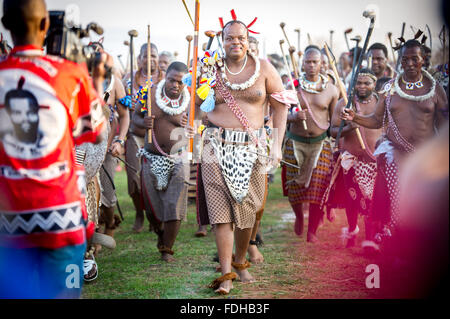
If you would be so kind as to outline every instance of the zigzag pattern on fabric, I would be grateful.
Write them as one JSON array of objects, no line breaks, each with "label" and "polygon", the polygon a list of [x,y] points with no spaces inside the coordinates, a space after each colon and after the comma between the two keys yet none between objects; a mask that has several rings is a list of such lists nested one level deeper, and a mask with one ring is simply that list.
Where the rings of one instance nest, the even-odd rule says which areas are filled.
[{"label": "zigzag pattern on fabric", "polygon": [[50,210],[39,212],[20,214],[12,214],[0,213],[0,233],[17,234],[54,231],[70,229],[79,226],[82,222],[82,217],[81,206],[78,204],[67,208]]}]

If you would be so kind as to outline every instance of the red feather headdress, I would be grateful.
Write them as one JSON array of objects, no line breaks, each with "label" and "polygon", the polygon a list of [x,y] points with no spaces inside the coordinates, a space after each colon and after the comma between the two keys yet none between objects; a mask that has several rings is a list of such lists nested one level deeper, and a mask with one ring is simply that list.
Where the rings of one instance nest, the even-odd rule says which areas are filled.
[{"label": "red feather headdress", "polygon": [[[257,21],[257,17],[255,17],[251,23],[247,25],[247,28],[249,32],[255,34],[259,34],[259,32],[257,32],[250,30],[250,27]],[[237,20],[237,17],[235,12],[233,8],[231,11],[231,15],[233,20]],[[219,17],[219,20],[222,30],[224,26],[223,18],[221,17]]]}]

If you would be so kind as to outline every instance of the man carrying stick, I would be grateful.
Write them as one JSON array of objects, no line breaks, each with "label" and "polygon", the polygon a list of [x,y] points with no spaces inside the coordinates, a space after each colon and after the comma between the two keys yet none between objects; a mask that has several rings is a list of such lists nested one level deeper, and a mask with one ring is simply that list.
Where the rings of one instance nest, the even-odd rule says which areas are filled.
[{"label": "man carrying stick", "polygon": [[[273,112],[273,125],[279,136],[284,134],[287,111],[287,107],[296,96],[291,94],[291,99],[286,95],[280,78],[274,67],[266,61],[259,59],[249,52],[248,33],[247,27],[242,21],[232,20],[225,25],[222,31],[223,42],[226,58],[215,64],[216,98],[214,108],[208,112],[208,127],[203,133],[204,142],[202,158],[202,177],[210,222],[215,228],[216,242],[222,275],[209,286],[220,294],[228,294],[233,287],[231,282],[238,276],[242,282],[252,282],[256,279],[246,270],[251,265],[245,258],[256,217],[256,213],[262,206],[264,197],[266,173],[263,157],[256,154],[265,154],[264,106],[268,99]],[[281,159],[281,139],[275,141],[272,150],[272,165],[278,165]],[[234,261],[232,257],[233,241],[236,247]],[[233,266],[237,274],[231,271]]]},{"label": "man carrying stick", "polygon": [[[152,107],[152,116],[147,116],[146,111],[136,106],[133,121],[136,125],[152,131],[152,143],[145,142],[145,148],[138,150],[142,158],[142,189],[146,211],[155,232],[158,236],[158,247],[163,261],[170,262],[174,261],[172,248],[180,227],[181,220],[185,219],[187,208],[187,186],[185,182],[189,176],[189,166],[182,162],[181,158],[172,153],[172,148],[176,152],[186,146],[186,139],[180,142],[171,138],[175,129],[180,128],[180,119],[189,106],[190,95],[182,80],[183,75],[188,72],[187,66],[180,62],[173,62],[167,69],[166,78],[151,89]],[[181,137],[185,130],[181,129]]]},{"label": "man carrying stick", "polygon": [[374,154],[377,158],[377,176],[375,185],[372,210],[369,215],[379,225],[376,233],[373,248],[379,250],[379,244],[383,243],[383,239],[391,237],[397,223],[399,190],[398,183],[398,169],[406,155],[415,151],[416,147],[431,138],[435,133],[435,126],[439,127],[448,120],[448,102],[443,88],[422,68],[424,61],[424,51],[421,43],[416,40],[408,40],[401,49],[402,56],[400,61],[404,72],[398,74],[396,78],[387,83],[374,112],[369,115],[360,115],[349,109],[343,109],[341,113],[341,120],[351,121],[371,129],[384,128],[384,140],[377,148]]},{"label": "man carrying stick", "polygon": [[[310,203],[307,242],[317,242],[316,232],[323,215],[320,209],[320,205],[323,194],[328,185],[328,178],[331,172],[332,154],[330,141],[327,137],[327,133],[333,112],[339,96],[339,91],[333,84],[329,83],[328,78],[320,74],[321,60],[322,53],[318,47],[310,46],[305,49],[303,64],[305,73],[301,75],[297,92],[300,103],[305,110],[299,110],[289,115],[287,121],[291,125],[286,134],[286,140],[284,152],[284,158],[288,163],[297,164],[301,167],[301,171],[291,167],[286,167],[286,182],[284,186],[287,190],[289,201],[296,215],[295,232],[299,237],[303,231],[303,203]],[[307,121],[307,131],[301,124],[302,119]]]},{"label": "man carrying stick", "polygon": [[[142,206],[142,200],[141,183],[139,175],[141,168],[141,164],[139,160],[136,156],[137,151],[144,146],[144,139],[146,131],[145,127],[139,127],[135,122],[131,120],[130,125],[125,144],[125,158],[128,165],[126,167],[128,186],[128,192],[133,202],[136,212],[136,217],[133,230],[138,233],[143,230],[144,222],[144,209]],[[129,73],[123,80],[125,86],[128,94],[126,101],[121,100],[122,104],[130,107],[130,120],[132,116],[136,102],[131,103],[131,97],[134,98],[140,87],[146,86],[147,76],[147,44],[143,44],[138,57],[138,70],[133,73],[134,78],[132,91]],[[151,44],[151,66],[153,82],[155,86],[166,75],[158,68],[158,50],[155,44]]]},{"label": "man carrying stick", "polygon": [[[327,210],[334,208],[345,208],[348,222],[348,227],[343,229],[343,239],[347,240],[346,247],[354,247],[356,236],[359,231],[357,224],[358,217],[358,213],[361,213],[367,217],[371,202],[376,173],[376,161],[373,154],[376,142],[381,134],[381,129],[375,129],[372,130],[360,128],[362,138],[366,148],[362,149],[355,130],[358,126],[350,121],[342,130],[339,154],[336,163],[334,167],[330,184],[325,193],[321,203],[327,206]],[[356,94],[354,101],[358,114],[366,115],[372,113],[375,109],[378,99],[374,92],[377,79],[373,72],[368,69],[362,69],[358,75],[357,81],[355,87]],[[337,104],[333,116],[331,126],[331,136],[336,137],[340,124],[340,115],[342,110],[347,104],[345,99],[341,99]],[[366,219],[366,237],[370,238],[370,232],[369,225]]]}]

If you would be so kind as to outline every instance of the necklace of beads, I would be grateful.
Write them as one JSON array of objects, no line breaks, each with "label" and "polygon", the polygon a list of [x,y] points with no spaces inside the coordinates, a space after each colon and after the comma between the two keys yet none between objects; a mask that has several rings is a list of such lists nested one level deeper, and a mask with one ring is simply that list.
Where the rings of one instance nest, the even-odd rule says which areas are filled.
[{"label": "necklace of beads", "polygon": [[[328,83],[328,78],[323,75],[319,73],[319,78],[316,82],[312,82],[306,79],[306,73],[304,73],[300,76],[299,83],[300,85],[303,90],[309,93],[317,94],[324,90],[326,87]],[[322,84],[320,88],[318,90],[317,86],[322,79]]]},{"label": "necklace of beads", "polygon": [[405,81],[403,76],[401,76],[401,79],[403,83],[404,83],[407,90],[414,90],[416,86],[416,88],[422,88],[423,86],[423,84],[422,79],[423,81],[423,76],[421,73],[421,76],[419,80],[415,82],[409,82]]},{"label": "necklace of beads", "polygon": [[[432,85],[431,89],[430,90],[427,94],[418,96],[411,95],[407,94],[400,88],[399,84],[400,78],[404,77],[403,76],[403,72],[402,74],[398,74],[394,82],[394,91],[402,98],[413,101],[420,102],[424,101],[434,96],[435,92],[436,82],[435,80],[426,70],[422,69],[422,73],[431,81]],[[388,82],[385,87],[384,91],[389,91],[391,88],[391,84],[392,83]]]},{"label": "necklace of beads", "polygon": [[[242,91],[247,89],[254,85],[260,74],[260,60],[249,51],[246,53],[252,57],[255,62],[255,71],[254,73],[246,82],[237,84],[238,83],[231,83],[228,79],[226,75],[225,64],[225,60],[222,66],[220,67],[222,80],[226,86],[232,90],[237,90]],[[240,73],[243,69],[239,72]]]},{"label": "necklace of beads", "polygon": [[[188,90],[186,86],[184,88],[178,99],[173,100],[167,97],[166,93],[164,88],[166,80],[162,80],[157,86],[155,99],[157,104],[161,110],[170,115],[178,115],[182,113],[187,109],[190,99],[190,95]],[[179,103],[181,99],[183,99],[182,104]]]}]

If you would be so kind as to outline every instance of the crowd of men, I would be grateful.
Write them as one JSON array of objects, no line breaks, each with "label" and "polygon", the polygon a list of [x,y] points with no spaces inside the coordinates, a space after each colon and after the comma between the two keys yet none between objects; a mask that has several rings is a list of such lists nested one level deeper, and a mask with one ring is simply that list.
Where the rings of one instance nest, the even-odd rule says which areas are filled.
[{"label": "crowd of men", "polygon": [[[332,223],[336,209],[345,209],[348,225],[341,233],[347,248],[355,247],[358,231],[358,216],[364,216],[365,234],[362,249],[369,254],[399,255],[404,251],[406,229],[411,237],[417,229],[403,221],[423,217],[427,208],[412,207],[406,189],[415,194],[417,190],[404,183],[400,173],[406,167],[404,180],[414,180],[415,165],[423,165],[428,159],[417,161],[414,156],[428,157],[421,148],[447,147],[447,153],[441,151],[436,166],[427,166],[435,178],[428,182],[427,174],[416,182],[429,197],[419,195],[423,202],[433,196],[437,226],[446,218],[440,215],[449,199],[435,196],[448,189],[448,171],[443,166],[448,158],[448,63],[432,67],[426,46],[417,39],[405,41],[398,50],[398,66],[389,60],[387,47],[381,43],[371,43],[366,53],[359,46],[343,53],[335,65],[324,48],[311,44],[303,50],[301,65],[290,63],[294,69],[282,74],[272,60],[259,58],[258,40],[250,35],[245,22],[234,19],[225,24],[218,36],[224,50],[199,52],[197,79],[192,78],[192,66],[175,60],[170,51],[159,52],[157,44],[143,44],[138,51],[136,70],[127,71],[117,68],[101,41],[88,44],[100,57],[89,75],[86,67],[55,56],[44,54],[43,45],[50,24],[44,0],[4,0],[2,24],[10,31],[15,47],[3,45],[0,66],[0,255],[0,298],[79,298],[83,281],[96,281],[99,270],[95,258],[103,247],[115,248],[114,233],[123,218],[113,181],[119,163],[125,164],[129,194],[135,210],[134,233],[142,232],[148,219],[149,230],[157,235],[157,248],[164,262],[174,262],[176,238],[187,213],[189,185],[195,184],[198,229],[197,236],[205,236],[210,224],[215,234],[220,275],[209,287],[219,294],[230,294],[235,279],[248,283],[256,281],[248,270],[250,263],[262,263],[260,226],[271,178],[281,164],[282,189],[295,214],[294,234],[302,237],[306,211],[308,215],[306,240],[313,244],[320,240],[319,230],[325,215]],[[193,81],[197,81],[195,122],[191,127],[189,111]],[[75,265],[83,274],[73,286],[67,286],[68,265]],[[193,161],[186,157],[190,138],[194,140]],[[353,101],[347,101],[347,90],[355,92]],[[355,68],[362,53],[365,66]],[[196,179],[189,178],[192,167],[197,171]]]}]

